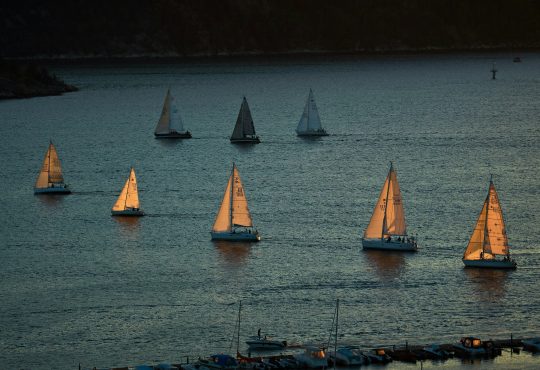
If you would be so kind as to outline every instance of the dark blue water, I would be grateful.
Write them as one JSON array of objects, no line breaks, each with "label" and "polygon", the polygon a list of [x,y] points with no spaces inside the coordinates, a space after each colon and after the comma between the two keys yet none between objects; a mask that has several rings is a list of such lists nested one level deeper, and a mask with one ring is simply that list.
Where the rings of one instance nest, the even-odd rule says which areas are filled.
[{"label": "dark blue water", "polygon": [[[82,90],[62,96],[0,102],[1,185],[4,190],[0,218],[0,301],[0,367],[39,369],[124,365],[180,360],[186,355],[204,355],[229,350],[239,301],[243,300],[242,338],[258,330],[295,343],[326,342],[337,297],[340,301],[340,343],[368,346],[405,343],[453,342],[464,334],[489,338],[540,336],[540,251],[539,247],[540,173],[540,54],[522,54],[523,63],[513,63],[511,54],[260,59],[192,63],[55,66],[54,72]],[[367,224],[389,166],[393,160],[400,181],[409,231],[418,235],[421,249],[416,255],[362,252],[360,236]],[[461,257],[487,192],[490,173],[499,192],[513,254],[520,267],[512,272],[464,270]],[[234,160],[238,164],[261,243],[244,246],[210,242],[210,231]],[[75,193],[64,197],[34,197],[32,189],[50,138],[56,144],[67,181]],[[195,138],[177,142],[158,141],[152,136],[168,86],[176,94],[186,126]],[[110,210],[132,166],[136,168],[144,217],[127,223],[110,217]],[[309,88],[313,88],[323,125],[332,136],[308,141],[296,137],[294,130],[302,112]],[[229,140],[243,95],[248,99],[261,144],[247,148],[230,145]],[[497,80],[491,80],[492,61],[497,61]]]}]

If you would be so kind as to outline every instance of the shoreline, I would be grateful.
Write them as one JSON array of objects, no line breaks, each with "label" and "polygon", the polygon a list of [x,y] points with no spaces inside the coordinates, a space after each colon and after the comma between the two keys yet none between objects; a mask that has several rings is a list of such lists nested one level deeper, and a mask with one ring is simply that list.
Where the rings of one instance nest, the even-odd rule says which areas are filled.
[{"label": "shoreline", "polygon": [[183,54],[179,53],[140,53],[111,55],[95,54],[73,54],[22,56],[4,56],[3,60],[14,62],[45,63],[81,63],[94,62],[98,63],[117,62],[134,62],[153,61],[157,62],[174,61],[189,61],[198,60],[223,61],[247,58],[260,58],[317,57],[330,57],[334,56],[357,57],[400,55],[426,55],[471,54],[510,53],[518,56],[522,53],[529,53],[540,52],[540,46],[517,47],[507,46],[487,47],[457,48],[399,48],[395,49],[387,48],[381,48],[373,50],[364,49],[360,50],[295,50],[280,52],[249,51],[245,52],[216,52]]}]

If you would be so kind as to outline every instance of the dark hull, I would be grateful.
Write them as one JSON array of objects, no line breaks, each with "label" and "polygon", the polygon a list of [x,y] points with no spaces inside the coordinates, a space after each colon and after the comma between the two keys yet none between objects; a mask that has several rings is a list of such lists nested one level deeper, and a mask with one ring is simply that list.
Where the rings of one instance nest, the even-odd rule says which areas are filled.
[{"label": "dark hull", "polygon": [[234,139],[232,138],[230,139],[231,143],[240,144],[256,144],[260,143],[260,139],[257,137],[253,138],[246,138]]},{"label": "dark hull", "polygon": [[187,139],[192,138],[192,134],[188,131],[187,131],[184,133],[173,132],[166,134],[155,134],[155,138],[157,138],[162,139],[160,138],[167,139]]}]

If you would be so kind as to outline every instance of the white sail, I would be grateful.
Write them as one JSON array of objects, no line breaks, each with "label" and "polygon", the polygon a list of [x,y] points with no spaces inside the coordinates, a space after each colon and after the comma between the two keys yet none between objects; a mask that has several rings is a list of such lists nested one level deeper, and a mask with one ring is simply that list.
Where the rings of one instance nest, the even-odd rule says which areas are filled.
[{"label": "white sail", "polygon": [[176,99],[171,93],[170,98],[170,121],[169,128],[176,131],[177,132],[182,132],[184,131],[184,127],[182,118],[179,112],[176,102]]},{"label": "white sail", "polygon": [[380,193],[378,200],[367,228],[364,233],[364,239],[384,238],[390,236],[400,236],[407,235],[405,218],[402,200],[396,172],[391,164],[389,172]]},{"label": "white sail", "polygon": [[49,145],[49,146],[43,162],[42,167],[35,184],[35,188],[46,188],[51,186],[54,184],[64,184],[60,161],[56,150],[52,142]]},{"label": "white sail", "polygon": [[252,117],[246,98],[244,96],[234,129],[232,134],[231,139],[240,139],[244,138],[248,136],[252,136],[256,134]]},{"label": "white sail", "polygon": [[297,127],[296,132],[299,133],[309,131],[316,131],[322,129],[321,123],[318,111],[312,90],[310,89],[309,93],[304,110]]},{"label": "white sail", "polygon": [[159,120],[155,130],[155,134],[167,134],[170,132],[171,116],[171,98],[170,89],[168,89],[164,102],[162,112]]},{"label": "white sail", "polygon": [[502,211],[496,190],[491,180],[488,193],[479,216],[467,247],[463,257],[465,260],[490,259],[497,255],[503,255],[507,256],[509,253],[508,239],[506,233]]},{"label": "white sail", "polygon": [[252,220],[247,204],[247,200],[239,173],[239,172],[235,164],[233,164],[233,170],[228,182],[220,207],[213,226],[212,231],[217,232],[221,232],[232,231],[233,228],[237,226],[246,227],[253,227]]},{"label": "white sail", "polygon": [[135,172],[133,168],[131,168],[130,174],[122,190],[120,195],[117,200],[112,209],[114,211],[123,211],[127,209],[140,209],[140,204],[138,195],[137,182]]}]

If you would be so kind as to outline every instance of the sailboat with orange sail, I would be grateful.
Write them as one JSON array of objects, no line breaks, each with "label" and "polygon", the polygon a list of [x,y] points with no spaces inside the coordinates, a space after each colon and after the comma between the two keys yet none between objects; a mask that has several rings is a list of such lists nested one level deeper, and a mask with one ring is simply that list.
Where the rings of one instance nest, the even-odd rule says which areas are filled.
[{"label": "sailboat with orange sail", "polygon": [[463,256],[463,262],[466,267],[498,268],[501,269],[515,269],[517,266],[516,262],[510,257],[508,238],[506,233],[505,224],[499,199],[491,177],[489,186],[488,193],[468,244]]},{"label": "sailboat with orange sail", "polygon": [[392,163],[390,163],[390,168],[386,179],[381,191],[369,223],[363,235],[362,244],[364,249],[394,250],[397,251],[417,251],[417,242],[415,238],[407,235],[407,229],[401,193],[397,178],[397,174],[393,167]]},{"label": "sailboat with orange sail", "polygon": [[260,236],[257,230],[253,228],[253,221],[249,210],[245,193],[238,169],[233,162],[232,172],[229,178],[223,198],[211,232],[212,240],[247,241],[260,241]]},{"label": "sailboat with orange sail", "polygon": [[140,208],[140,203],[138,195],[137,181],[134,169],[131,167],[130,174],[117,200],[111,210],[112,216],[144,216],[144,212]]},{"label": "sailboat with orange sail", "polygon": [[60,161],[55,147],[51,140],[47,151],[39,174],[34,187],[34,194],[67,194],[72,192],[64,182]]}]

